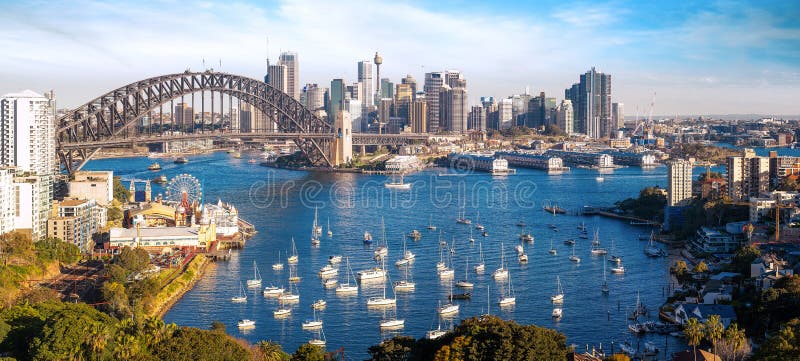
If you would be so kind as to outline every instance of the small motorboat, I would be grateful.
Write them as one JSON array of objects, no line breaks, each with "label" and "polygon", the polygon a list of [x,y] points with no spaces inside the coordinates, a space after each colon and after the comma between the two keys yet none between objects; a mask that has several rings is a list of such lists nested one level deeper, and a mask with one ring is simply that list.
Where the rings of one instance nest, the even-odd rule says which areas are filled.
[{"label": "small motorboat", "polygon": [[237,323],[238,328],[250,328],[255,326],[255,321],[247,319],[241,319],[243,320],[239,320]]}]

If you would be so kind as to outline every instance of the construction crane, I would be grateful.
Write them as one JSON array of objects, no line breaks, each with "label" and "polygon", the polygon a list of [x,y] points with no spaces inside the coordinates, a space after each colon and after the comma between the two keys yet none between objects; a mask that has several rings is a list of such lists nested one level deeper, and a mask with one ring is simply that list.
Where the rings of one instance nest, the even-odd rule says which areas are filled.
[{"label": "construction crane", "polygon": [[784,206],[781,204],[780,195],[776,193],[776,200],[775,219],[776,223],[775,228],[775,241],[776,243],[780,241],[780,212],[781,208],[792,208],[789,206]]},{"label": "construction crane", "polygon": [[647,136],[650,138],[652,137],[652,129],[653,125],[652,118],[654,109],[656,94],[656,92],[653,92],[652,101],[651,99],[647,125],[649,127]]},{"label": "construction crane", "polygon": [[[650,104],[649,110],[649,114],[646,122],[640,122],[638,115],[638,106],[637,109],[637,114],[636,118],[637,124],[633,132],[631,133],[635,136],[638,135],[642,136],[646,134],[644,134],[645,127],[652,127],[652,117],[654,109],[656,93],[654,91]],[[648,136],[652,136],[652,133],[649,133]]]}]

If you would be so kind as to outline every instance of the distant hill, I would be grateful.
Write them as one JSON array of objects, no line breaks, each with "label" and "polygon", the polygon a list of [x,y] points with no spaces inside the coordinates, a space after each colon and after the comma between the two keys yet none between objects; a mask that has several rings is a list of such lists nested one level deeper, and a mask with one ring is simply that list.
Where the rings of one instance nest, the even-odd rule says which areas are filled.
[{"label": "distant hill", "polygon": [[[756,120],[764,118],[770,118],[792,120],[800,119],[800,115],[777,115],[755,114],[700,114],[702,115],[694,114],[687,115],[677,115],[681,118],[697,117],[701,116],[708,119],[737,120]],[[672,115],[653,115],[653,119],[670,119],[676,117],[673,113]],[[636,116],[625,116],[626,121],[631,121],[635,120]],[[646,117],[639,116],[640,119],[646,119]]]}]

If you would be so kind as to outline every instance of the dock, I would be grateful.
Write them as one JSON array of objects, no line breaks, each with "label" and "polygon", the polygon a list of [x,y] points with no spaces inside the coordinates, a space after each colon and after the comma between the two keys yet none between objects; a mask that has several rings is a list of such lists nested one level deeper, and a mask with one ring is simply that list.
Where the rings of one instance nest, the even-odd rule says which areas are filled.
[{"label": "dock", "polygon": [[612,212],[608,212],[599,210],[595,210],[590,213],[584,213],[584,215],[600,215],[605,217],[619,219],[624,220],[628,220],[631,225],[638,226],[643,226],[660,227],[663,225],[658,222],[635,217],[617,214]]}]

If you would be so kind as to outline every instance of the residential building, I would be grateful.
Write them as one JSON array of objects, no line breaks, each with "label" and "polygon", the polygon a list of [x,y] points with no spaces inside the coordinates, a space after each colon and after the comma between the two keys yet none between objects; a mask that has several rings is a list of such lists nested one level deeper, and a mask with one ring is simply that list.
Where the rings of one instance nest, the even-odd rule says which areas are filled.
[{"label": "residential building", "polygon": [[296,52],[284,52],[280,54],[279,60],[279,64],[285,66],[286,76],[286,93],[288,94],[297,100],[300,100],[299,64],[299,59]]},{"label": "residential building", "polygon": [[14,180],[15,168],[11,167],[0,167],[0,235],[13,231],[15,227],[14,223],[16,210],[16,193],[14,185]]},{"label": "residential building", "polygon": [[192,131],[193,127],[194,111],[190,104],[181,102],[176,104],[174,109],[173,118],[173,129],[184,131]]},{"label": "residential building", "polygon": [[73,179],[69,181],[68,186],[69,196],[73,198],[92,200],[101,206],[106,206],[110,205],[113,199],[113,171],[78,171],[73,173]]},{"label": "residential building", "polygon": [[759,197],[761,193],[767,192],[769,189],[770,158],[756,156],[752,149],[744,149],[742,156],[727,157],[727,172],[728,194],[731,199],[735,201],[745,201],[751,197]]},{"label": "residential building", "polygon": [[38,175],[27,173],[17,173],[13,181],[16,194],[16,209],[14,221],[15,230],[21,232],[30,236],[33,241],[45,237],[47,228],[47,221],[51,208],[53,197],[53,175]]},{"label": "residential building", "polygon": [[58,238],[66,242],[74,244],[80,248],[83,252],[90,252],[94,245],[92,236],[100,231],[106,225],[107,219],[107,209],[99,205],[95,200],[79,199],[68,199],[63,201],[54,203],[51,215],[47,222],[49,236]]},{"label": "residential building", "polygon": [[440,123],[440,113],[439,104],[441,88],[445,84],[444,82],[443,73],[439,72],[425,73],[425,80],[424,87],[425,97],[427,104],[427,120],[428,132],[435,133],[439,131]]},{"label": "residential building", "polygon": [[422,165],[417,157],[413,155],[398,155],[386,161],[385,167],[388,172],[405,173],[418,170],[422,168]]},{"label": "residential building", "polygon": [[[715,254],[729,254],[738,250],[741,245],[742,237],[738,237],[730,231],[728,227],[724,230],[720,230],[704,226],[697,230],[694,239],[689,242],[689,247],[695,251],[700,253]],[[740,229],[738,236],[743,234]]]},{"label": "residential building", "polygon": [[51,91],[44,96],[28,90],[22,92],[3,95],[0,99],[0,165],[16,167],[17,172],[29,172],[39,174],[52,174],[58,169],[55,160],[55,96]]},{"label": "residential building", "polygon": [[692,163],[683,159],[674,159],[667,162],[668,183],[667,206],[682,206],[687,204],[692,198]]}]

